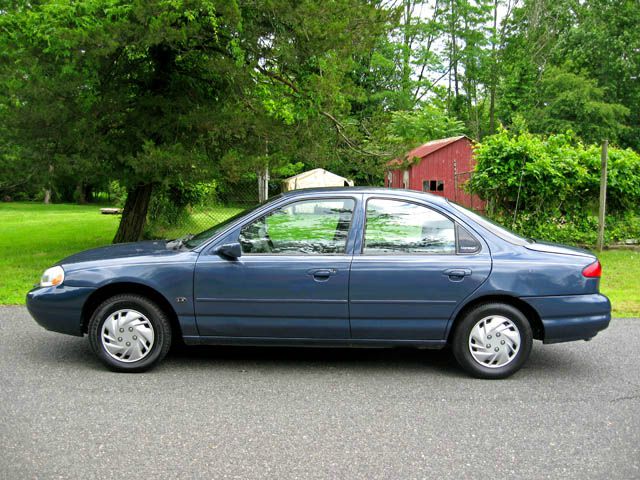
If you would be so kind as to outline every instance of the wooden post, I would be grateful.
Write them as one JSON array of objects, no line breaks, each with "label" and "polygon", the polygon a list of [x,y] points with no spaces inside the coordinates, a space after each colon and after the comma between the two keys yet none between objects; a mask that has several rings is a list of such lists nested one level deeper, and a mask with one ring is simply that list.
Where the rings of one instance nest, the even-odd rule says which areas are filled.
[{"label": "wooden post", "polygon": [[604,242],[605,217],[606,203],[607,172],[608,150],[608,140],[604,140],[602,144],[601,161],[601,178],[600,185],[599,208],[599,216],[598,220],[599,228],[598,232],[597,249],[600,253],[602,251]]}]

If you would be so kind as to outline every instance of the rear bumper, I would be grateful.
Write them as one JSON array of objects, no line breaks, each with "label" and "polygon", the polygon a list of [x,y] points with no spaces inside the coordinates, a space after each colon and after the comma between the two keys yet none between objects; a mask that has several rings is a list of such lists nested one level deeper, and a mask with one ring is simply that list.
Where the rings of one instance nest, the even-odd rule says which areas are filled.
[{"label": "rear bumper", "polygon": [[608,327],[611,317],[611,305],[609,300],[606,296],[599,294],[583,295],[536,297],[521,298],[536,310],[541,318],[544,329],[544,343],[555,343],[579,340],[586,340],[592,338],[599,332]]},{"label": "rear bumper", "polygon": [[38,324],[48,330],[71,335],[82,336],[82,309],[88,297],[96,289],[85,287],[72,287],[63,285],[56,287],[36,287],[27,294],[26,303],[28,311]]}]

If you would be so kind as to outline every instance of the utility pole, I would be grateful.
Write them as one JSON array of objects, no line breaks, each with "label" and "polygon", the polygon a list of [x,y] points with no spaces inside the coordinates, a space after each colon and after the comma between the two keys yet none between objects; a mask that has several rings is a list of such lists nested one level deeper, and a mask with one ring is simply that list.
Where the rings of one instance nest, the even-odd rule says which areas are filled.
[{"label": "utility pole", "polygon": [[605,216],[606,199],[607,177],[608,147],[608,140],[604,140],[602,144],[601,161],[601,178],[600,185],[599,208],[599,215],[598,220],[599,228],[598,232],[597,249],[600,253],[602,251],[604,242]]}]

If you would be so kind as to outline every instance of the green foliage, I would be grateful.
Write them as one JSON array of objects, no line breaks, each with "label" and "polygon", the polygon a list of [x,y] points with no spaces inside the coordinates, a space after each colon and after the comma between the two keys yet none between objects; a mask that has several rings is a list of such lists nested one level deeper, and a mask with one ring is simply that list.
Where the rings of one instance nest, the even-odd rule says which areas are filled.
[{"label": "green foliage", "polygon": [[640,31],[636,27],[640,19],[640,2],[633,0],[592,0],[585,2],[570,0],[525,0],[514,11],[512,16],[504,21],[505,36],[500,54],[502,78],[499,84],[497,109],[502,122],[508,126],[516,114],[527,116],[531,128],[541,134],[563,133],[569,127],[587,143],[600,142],[606,138],[626,147],[640,149],[640,91],[636,76],[640,68]]},{"label": "green foliage", "polygon": [[[495,220],[499,223],[510,226],[512,230],[528,238],[572,245],[593,246],[597,243],[598,222],[597,215],[589,212],[560,214],[543,212],[525,212],[519,212],[514,223],[514,216],[496,216]],[[628,240],[636,241],[640,240],[640,214],[629,212],[606,215],[604,245],[611,245],[624,243]]]},{"label": "green foliage", "polygon": [[125,187],[121,186],[119,182],[114,180],[110,182],[107,188],[108,197],[110,198],[114,205],[116,205],[120,207],[124,206],[125,201],[127,192]]},{"label": "green foliage", "polygon": [[[150,218],[178,218],[185,207],[182,194],[200,182],[216,181],[217,198],[239,200],[240,194],[257,198],[257,178],[268,169],[276,189],[279,177],[322,166],[363,184],[381,184],[386,163],[427,140],[463,133],[478,141],[495,132],[500,124],[514,132],[527,130],[549,136],[545,154],[538,155],[539,145],[512,144],[504,160],[530,158],[523,175],[537,190],[524,192],[525,212],[534,211],[543,197],[561,217],[572,214],[575,195],[593,196],[593,151],[572,151],[557,139],[567,136],[571,142],[598,143],[605,137],[621,147],[640,148],[640,90],[637,79],[640,63],[640,3],[635,0],[520,0],[472,0],[371,2],[360,0],[133,0],[88,0],[80,2],[7,2],[0,19],[0,196],[41,199],[50,193],[56,201],[84,201],[90,192],[107,191],[113,180],[127,190],[129,200],[121,239],[135,239],[146,216],[146,200],[153,197]],[[634,207],[633,153],[614,149],[610,186],[626,194],[609,197],[615,214]],[[502,212],[515,208],[513,188],[521,171],[515,166],[505,188],[494,193],[495,185],[482,185]],[[563,179],[569,178],[573,191],[562,187]],[[141,207],[129,216],[137,197]]]},{"label": "green foliage", "polygon": [[629,114],[629,109],[623,105],[605,102],[605,90],[597,86],[595,81],[573,73],[564,71],[553,66],[545,70],[539,86],[538,99],[534,107],[524,113],[527,119],[532,131],[541,133],[550,132],[561,132],[572,130],[587,143],[596,143],[606,139],[615,141],[621,138],[627,128],[624,122]]},{"label": "green foliage", "polygon": [[559,64],[563,61],[570,60],[576,73],[581,73],[596,81],[598,86],[605,90],[608,102],[624,105],[630,112],[624,122],[628,127],[621,134],[619,140],[622,145],[630,147],[637,151],[640,151],[640,88],[638,82],[638,72],[640,72],[640,29],[637,28],[640,23],[640,3],[636,0],[590,0],[586,2],[575,2],[575,24],[566,33],[558,44],[554,60]]},{"label": "green foliage", "polygon": [[149,227],[149,231],[182,226],[189,219],[191,207],[196,207],[203,206],[207,204],[215,204],[217,200],[217,185],[215,181],[204,183],[205,182],[192,183],[178,183],[155,191],[151,200],[148,211]]},{"label": "green foliage", "polygon": [[[95,0],[67,3],[48,1],[7,6],[0,18],[3,35],[0,39],[0,134],[7,151],[0,151],[3,158],[11,159],[12,169],[0,172],[5,177],[17,168],[17,159],[33,165],[41,188],[71,192],[84,185],[105,188],[112,179],[127,187],[130,199],[139,195],[143,203],[126,203],[119,239],[134,239],[146,215],[149,188],[162,192],[189,183],[211,180],[227,181],[225,167],[237,178],[267,167],[275,169],[304,159],[310,165],[334,160],[337,150],[343,160],[350,159],[344,152],[354,148],[344,133],[353,99],[367,96],[351,76],[356,64],[386,32],[391,10],[356,0],[340,0],[333,2],[276,0],[268,2],[213,0],[157,0],[149,1]],[[20,186],[6,183],[15,192]]]},{"label": "green foliage", "polygon": [[426,105],[418,110],[408,111],[396,111],[391,114],[388,125],[384,132],[384,142],[398,155],[404,154],[409,149],[431,140],[459,135],[464,132],[464,124],[460,121],[447,115],[444,111],[434,106]]},{"label": "green foliage", "polygon": [[[519,207],[521,211],[576,212],[593,207],[598,198],[600,175],[600,147],[596,145],[587,146],[578,141],[573,134],[562,134],[545,137],[525,132],[514,134],[502,129],[498,134],[488,137],[476,147],[477,168],[475,174],[469,185],[471,189],[490,201],[497,212],[512,212],[519,194]],[[640,207],[640,155],[628,149],[624,150],[612,147],[609,150],[609,161],[608,208],[614,213]]]},{"label": "green foliage", "polygon": [[[597,230],[596,216],[598,205],[600,178],[600,147],[596,145],[584,145],[571,134],[563,134],[546,137],[525,132],[513,133],[503,130],[476,145],[477,170],[468,184],[468,188],[488,201],[490,213],[508,225],[512,223],[516,206],[518,211],[513,227],[527,236],[569,243],[594,244]],[[607,240],[611,242],[640,237],[640,155],[630,150],[611,147],[609,153],[607,211],[611,214],[608,219]]]}]

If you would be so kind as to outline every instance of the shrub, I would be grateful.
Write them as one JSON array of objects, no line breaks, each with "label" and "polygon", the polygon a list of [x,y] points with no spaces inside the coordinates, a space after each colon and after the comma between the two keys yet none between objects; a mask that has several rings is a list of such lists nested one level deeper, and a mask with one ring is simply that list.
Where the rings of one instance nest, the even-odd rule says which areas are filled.
[{"label": "shrub", "polygon": [[[570,133],[545,137],[524,132],[513,134],[503,129],[476,146],[476,171],[466,188],[488,201],[488,214],[511,225],[517,204],[517,216],[512,228],[526,236],[565,243],[594,244],[597,236],[597,216],[600,181],[600,147],[596,145],[583,145]],[[607,220],[606,241],[611,242],[640,237],[640,155],[629,149],[624,150],[613,147],[609,149],[607,200]]]}]

